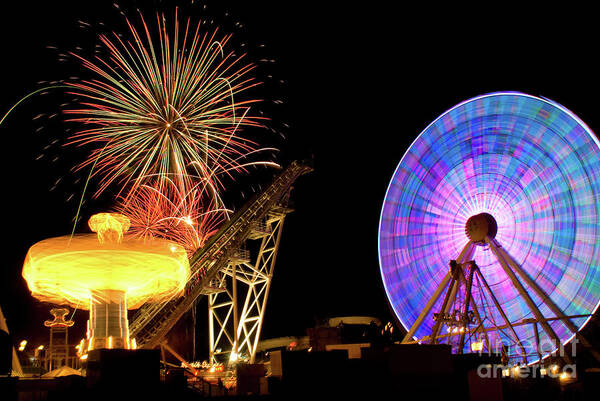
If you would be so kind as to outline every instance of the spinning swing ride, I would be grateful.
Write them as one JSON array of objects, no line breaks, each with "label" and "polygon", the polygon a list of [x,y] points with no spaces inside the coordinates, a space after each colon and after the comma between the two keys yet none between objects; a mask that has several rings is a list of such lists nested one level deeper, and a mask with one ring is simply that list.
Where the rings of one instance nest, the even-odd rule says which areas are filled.
[{"label": "spinning swing ride", "polygon": [[[438,117],[414,141],[401,160],[388,187],[381,213],[379,231],[379,255],[381,272],[388,298],[398,318],[407,331],[403,343],[449,343],[456,354],[471,351],[501,352],[505,360],[515,364],[540,362],[576,337],[583,346],[590,347],[580,332],[600,305],[600,143],[590,128],[573,113],[557,102],[521,93],[503,92],[483,95],[460,103]],[[600,361],[600,355],[592,349],[592,355]]]}]

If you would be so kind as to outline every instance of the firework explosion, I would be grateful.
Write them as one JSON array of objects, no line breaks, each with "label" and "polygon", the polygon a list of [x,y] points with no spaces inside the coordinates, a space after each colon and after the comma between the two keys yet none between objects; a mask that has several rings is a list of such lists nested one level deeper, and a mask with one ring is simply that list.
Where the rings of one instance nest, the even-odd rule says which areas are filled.
[{"label": "firework explosion", "polygon": [[164,238],[180,244],[185,247],[190,257],[197,249],[202,247],[208,238],[214,234],[227,217],[228,210],[214,206],[213,200],[206,192],[206,186],[198,184],[186,192],[182,192],[182,188],[169,179],[164,186],[154,182],[154,185],[144,184],[138,188],[134,195],[127,200],[123,199],[118,208],[119,213],[126,215],[131,223],[130,233],[139,238]]},{"label": "firework explosion", "polygon": [[153,33],[141,14],[142,34],[127,19],[131,40],[123,40],[117,32],[110,36],[99,35],[109,57],[90,60],[74,54],[85,68],[95,74],[95,79],[68,83],[72,94],[80,98],[79,106],[65,111],[72,121],[82,123],[85,127],[69,138],[68,144],[91,147],[90,157],[78,165],[78,169],[90,168],[89,179],[96,176],[100,182],[95,197],[111,185],[119,185],[120,205],[116,208],[131,220],[131,233],[142,238],[166,238],[184,246],[190,255],[202,246],[229,215],[219,194],[226,188],[222,179],[247,170],[249,166],[260,164],[278,166],[272,162],[254,160],[260,152],[275,149],[259,148],[256,143],[239,135],[244,126],[261,126],[264,119],[251,113],[251,107],[260,100],[244,98],[249,89],[259,84],[251,75],[255,65],[243,63],[244,56],[226,50],[232,35],[218,36],[218,30],[202,34],[200,22],[193,26],[189,19],[180,27],[176,11],[173,31],[168,33],[165,15],[157,14],[157,32]]},{"label": "firework explosion", "polygon": [[82,99],[78,108],[66,110],[72,121],[83,123],[87,127],[70,137],[69,144],[86,145],[92,148],[90,157],[78,166],[79,170],[90,166],[92,174],[100,179],[96,197],[112,183],[119,184],[127,199],[150,179],[161,187],[167,178],[187,192],[199,182],[208,189],[217,208],[223,205],[219,194],[225,188],[221,178],[246,170],[248,166],[257,164],[276,165],[269,161],[250,161],[260,150],[255,143],[240,136],[242,126],[261,126],[263,118],[251,115],[250,108],[258,99],[235,100],[259,83],[249,74],[255,67],[251,64],[243,64],[244,54],[236,56],[233,51],[225,51],[232,35],[217,37],[217,29],[210,34],[200,32],[201,22],[192,27],[189,19],[180,27],[176,13],[172,39],[167,31],[165,15],[157,15],[157,43],[153,42],[150,28],[142,16],[143,35],[127,20],[132,40],[125,41],[116,33],[111,36],[99,35],[110,56],[105,59],[98,57],[91,61],[75,54],[85,67],[96,75],[96,79],[70,83],[72,93]]}]

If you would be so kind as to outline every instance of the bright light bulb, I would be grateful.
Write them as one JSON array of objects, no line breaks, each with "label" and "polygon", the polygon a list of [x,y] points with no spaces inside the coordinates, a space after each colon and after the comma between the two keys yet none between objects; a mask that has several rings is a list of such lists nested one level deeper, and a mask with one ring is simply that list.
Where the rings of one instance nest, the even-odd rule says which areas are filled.
[{"label": "bright light bulb", "polygon": [[483,349],[483,341],[476,341],[471,343],[471,350],[474,352],[481,352]]}]

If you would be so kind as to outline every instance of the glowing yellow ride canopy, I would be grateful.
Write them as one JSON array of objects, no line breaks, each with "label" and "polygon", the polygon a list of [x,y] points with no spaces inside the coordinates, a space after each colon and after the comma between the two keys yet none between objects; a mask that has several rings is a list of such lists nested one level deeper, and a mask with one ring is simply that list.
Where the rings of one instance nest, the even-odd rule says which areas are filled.
[{"label": "glowing yellow ride canopy", "polygon": [[58,304],[66,304],[83,309],[89,309],[92,292],[103,290],[115,290],[122,291],[127,295],[127,309],[135,309],[147,301],[158,301],[170,298],[181,294],[187,281],[190,270],[186,252],[183,247],[164,240],[157,239],[147,240],[130,238],[122,233],[129,227],[129,223],[124,216],[110,213],[102,213],[91,217],[89,225],[98,234],[83,234],[46,239],[34,244],[27,253],[22,273],[34,297],[40,300]]},{"label": "glowing yellow ride canopy", "polygon": [[84,234],[46,239],[33,245],[27,253],[22,273],[34,297],[40,300],[58,304],[68,304],[77,308],[90,310],[86,338],[80,345],[80,353],[100,348],[136,348],[135,340],[129,339],[127,310],[136,308],[148,301],[159,301],[182,295],[190,270],[185,249],[169,241],[157,239],[138,239],[124,235],[131,223],[123,214],[101,213],[91,217],[88,224],[96,234]]}]

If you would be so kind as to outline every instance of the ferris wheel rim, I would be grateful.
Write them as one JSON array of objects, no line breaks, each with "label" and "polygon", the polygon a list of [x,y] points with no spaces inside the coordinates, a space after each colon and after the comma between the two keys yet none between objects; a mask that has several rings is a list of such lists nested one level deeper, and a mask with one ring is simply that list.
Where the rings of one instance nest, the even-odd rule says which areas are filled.
[{"label": "ferris wheel rim", "polygon": [[[382,239],[384,220],[384,214],[390,191],[395,186],[395,178],[398,174],[398,170],[403,166],[405,159],[415,145],[429,129],[451,112],[467,104],[484,98],[507,95],[524,97],[543,102],[560,110],[574,120],[585,132],[588,137],[595,143],[598,150],[600,150],[600,141],[587,124],[580,119],[575,113],[559,103],[547,98],[535,96],[516,91],[498,91],[477,96],[467,99],[453,106],[442,113],[425,127],[415,138],[411,143],[396,166],[387,187],[381,208],[378,227],[378,256],[380,272],[388,300],[394,311],[395,316],[400,322],[404,328],[409,329],[410,325],[405,322],[402,315],[394,304],[394,298],[389,287],[390,283],[386,279],[386,273],[384,270],[385,263],[382,259]],[[600,298],[598,298],[590,315],[581,325],[578,325],[578,330],[565,340],[560,342],[563,344],[570,342],[589,322],[600,307]],[[412,339],[418,340],[416,332]],[[466,237],[464,242],[467,243]]]}]

